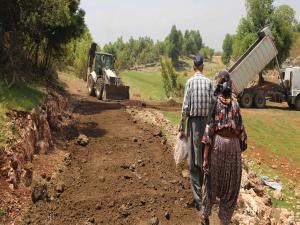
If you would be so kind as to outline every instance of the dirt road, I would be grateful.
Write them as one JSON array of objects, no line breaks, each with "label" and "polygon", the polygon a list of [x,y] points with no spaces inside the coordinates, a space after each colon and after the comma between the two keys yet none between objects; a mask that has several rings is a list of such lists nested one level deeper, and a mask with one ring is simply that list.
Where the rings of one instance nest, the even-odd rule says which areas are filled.
[{"label": "dirt road", "polygon": [[64,191],[53,200],[47,203],[39,202],[33,205],[24,219],[26,224],[68,225],[99,224],[111,225],[116,224],[144,225],[149,224],[151,218],[157,217],[161,224],[169,224],[194,225],[199,224],[197,210],[184,206],[192,200],[192,196],[188,179],[182,177],[181,171],[177,170],[172,158],[171,149],[162,143],[162,137],[157,129],[148,124],[134,121],[126,112],[123,105],[117,102],[102,102],[87,96],[84,83],[78,79],[62,76],[61,78],[72,96],[75,105],[74,112],[75,119],[79,121],[79,132],[89,136],[90,142],[86,147],[79,146],[74,139],[68,149],[72,156],[71,164],[65,167],[62,171]]}]

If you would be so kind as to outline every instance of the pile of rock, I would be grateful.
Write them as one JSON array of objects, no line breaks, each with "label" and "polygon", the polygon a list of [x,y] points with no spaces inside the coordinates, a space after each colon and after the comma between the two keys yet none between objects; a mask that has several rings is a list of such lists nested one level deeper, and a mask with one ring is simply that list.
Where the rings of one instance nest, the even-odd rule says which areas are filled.
[{"label": "pile of rock", "polygon": [[[31,162],[34,155],[41,154],[47,154],[53,148],[52,132],[53,130],[64,133],[63,130],[68,127],[74,127],[75,125],[71,117],[67,112],[67,108],[68,106],[66,98],[59,94],[50,91],[44,104],[34,109],[30,112],[11,110],[6,114],[8,131],[7,137],[7,143],[3,152],[0,167],[2,177],[5,177],[9,183],[11,189],[16,189],[23,182],[26,186],[30,186],[32,177],[32,169]],[[74,128],[70,130],[75,130]]]},{"label": "pile of rock", "polygon": [[[245,162],[243,171],[240,194],[236,211],[233,217],[233,223],[241,225],[263,224],[266,225],[292,225],[296,224],[294,216],[292,212],[285,209],[280,209],[272,207],[272,201],[270,197],[266,192],[267,186],[265,186],[260,177],[258,177],[255,173],[248,171],[247,161]],[[173,146],[175,145],[177,132],[177,128],[166,119],[160,111],[154,109],[142,108],[134,108],[130,107],[127,110],[136,120],[149,123],[162,128],[168,138],[168,142]],[[273,197],[281,198],[281,191],[274,191]],[[184,170],[183,176],[187,176],[188,172]]]}]

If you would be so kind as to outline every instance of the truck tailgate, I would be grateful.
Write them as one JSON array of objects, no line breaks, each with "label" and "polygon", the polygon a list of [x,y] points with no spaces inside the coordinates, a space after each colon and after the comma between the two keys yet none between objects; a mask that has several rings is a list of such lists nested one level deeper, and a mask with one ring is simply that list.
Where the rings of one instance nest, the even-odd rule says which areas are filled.
[{"label": "truck tailgate", "polygon": [[239,94],[246,88],[249,83],[254,80],[256,75],[264,69],[267,64],[276,56],[278,52],[271,37],[266,35],[263,39],[257,41],[249,48],[245,54],[240,57],[240,58],[229,70],[230,75],[233,82],[233,89],[234,93]]}]

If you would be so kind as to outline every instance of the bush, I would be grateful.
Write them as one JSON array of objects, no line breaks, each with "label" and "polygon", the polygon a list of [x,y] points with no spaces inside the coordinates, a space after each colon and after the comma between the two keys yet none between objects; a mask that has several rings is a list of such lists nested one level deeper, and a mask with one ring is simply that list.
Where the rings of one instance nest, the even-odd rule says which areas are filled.
[{"label": "bush", "polygon": [[163,85],[165,92],[165,93],[168,98],[171,97],[182,97],[184,93],[184,88],[182,84],[179,80],[178,74],[176,72],[172,64],[171,60],[165,57],[161,57],[160,63],[161,65],[161,73],[163,81]]}]

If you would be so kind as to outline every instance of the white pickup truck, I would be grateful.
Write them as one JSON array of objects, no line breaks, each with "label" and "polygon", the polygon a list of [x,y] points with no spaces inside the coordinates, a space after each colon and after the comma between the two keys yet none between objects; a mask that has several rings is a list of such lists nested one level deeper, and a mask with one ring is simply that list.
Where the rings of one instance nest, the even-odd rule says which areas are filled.
[{"label": "white pickup truck", "polygon": [[247,88],[250,82],[255,80],[256,75],[260,72],[277,56],[278,52],[276,48],[270,28],[266,27],[259,33],[258,38],[255,43],[251,45],[249,49],[228,69],[233,83],[233,90],[237,97],[242,107],[249,108],[253,106],[260,108],[266,107],[266,99],[275,102],[287,102],[290,107],[300,111],[300,67],[291,67],[282,69],[278,78],[278,84],[268,82]]}]

